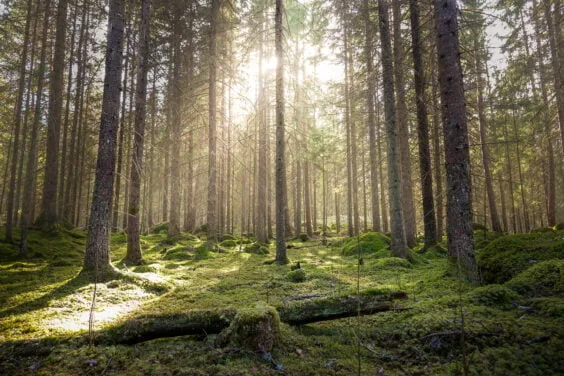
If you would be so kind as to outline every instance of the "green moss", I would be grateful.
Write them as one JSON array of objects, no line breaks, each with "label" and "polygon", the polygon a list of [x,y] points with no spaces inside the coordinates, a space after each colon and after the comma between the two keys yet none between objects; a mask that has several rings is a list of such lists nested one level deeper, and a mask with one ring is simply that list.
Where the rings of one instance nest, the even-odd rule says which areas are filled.
[{"label": "green moss", "polygon": [[307,234],[302,232],[303,233],[300,233],[298,237],[301,242],[305,242],[309,240],[309,238]]},{"label": "green moss", "polygon": [[537,262],[545,260],[564,258],[564,235],[560,232],[555,233],[547,233],[525,234],[507,235],[493,241],[486,247],[477,253],[478,264],[482,273],[484,280],[488,282],[498,283],[502,283],[507,281]]},{"label": "green moss", "polygon": [[516,292],[502,285],[497,284],[487,285],[488,286],[479,287],[468,293],[468,297],[473,303],[486,306],[493,307],[500,309],[510,309],[515,301],[518,301],[520,297]]},{"label": "green moss", "polygon": [[244,248],[244,252],[254,254],[261,255],[265,255],[269,254],[269,250],[266,246],[261,244],[257,242],[246,245]]},{"label": "green moss", "polygon": [[538,227],[540,228],[535,228],[530,231],[532,233],[551,233],[556,232],[554,231],[556,230],[551,227]]},{"label": "green moss", "polygon": [[223,234],[221,238],[222,241],[231,240],[237,240],[237,237],[231,234],[225,233],[227,234]]},{"label": "green moss", "polygon": [[194,247],[188,246],[190,247],[183,247],[173,248],[167,251],[163,258],[165,260],[188,260],[192,259],[193,255],[191,254],[195,251]]},{"label": "green moss", "polygon": [[540,296],[555,295],[564,291],[564,260],[548,260],[536,264],[516,276],[504,285],[521,294],[528,296]]},{"label": "green moss", "polygon": [[501,233],[493,232],[489,231],[483,232],[485,231],[474,231],[474,248],[476,249],[480,249],[484,248],[488,245],[493,241],[503,236],[505,236]]},{"label": "green moss", "polygon": [[564,317],[564,299],[561,297],[541,297],[525,302],[525,304],[531,306],[533,310],[533,313],[541,316],[553,318],[560,318]]},{"label": "green moss", "polygon": [[138,265],[133,268],[133,272],[138,273],[153,273],[157,272],[158,268],[157,268],[153,265]]},{"label": "green moss", "polygon": [[370,232],[361,235],[358,237],[352,237],[345,240],[342,249],[342,254],[346,256],[356,255],[360,253],[362,255],[371,255],[375,257],[389,257],[390,255],[388,248],[390,244],[390,239],[382,234],[374,232]]},{"label": "green moss", "polygon": [[228,248],[232,248],[238,245],[236,241],[231,239],[226,239],[228,240],[223,240],[219,245],[222,247]]},{"label": "green moss", "polygon": [[293,270],[289,271],[286,275],[286,278],[290,281],[296,283],[304,282],[307,278],[306,273],[303,269],[295,269],[297,270]]},{"label": "green moss", "polygon": [[368,263],[368,266],[376,269],[399,270],[403,270],[412,268],[412,264],[408,260],[400,258],[394,257],[388,257],[384,258],[373,260]]},{"label": "green moss", "polygon": [[274,307],[258,303],[254,308],[239,309],[235,317],[228,328],[221,333],[216,342],[222,346],[229,345],[237,347],[242,347],[254,351],[271,352],[278,339],[280,332],[280,320],[278,312]]},{"label": "green moss", "polygon": [[194,254],[194,259],[197,260],[205,260],[210,258],[211,254],[210,249],[208,249],[204,244],[194,248],[195,253]]},{"label": "green moss", "polygon": [[151,228],[149,232],[152,234],[167,233],[169,225],[167,221],[166,223],[163,223],[155,225],[153,228]]},{"label": "green moss", "polygon": [[485,225],[478,223],[472,223],[473,230],[476,231],[488,231],[487,225],[486,227]]}]

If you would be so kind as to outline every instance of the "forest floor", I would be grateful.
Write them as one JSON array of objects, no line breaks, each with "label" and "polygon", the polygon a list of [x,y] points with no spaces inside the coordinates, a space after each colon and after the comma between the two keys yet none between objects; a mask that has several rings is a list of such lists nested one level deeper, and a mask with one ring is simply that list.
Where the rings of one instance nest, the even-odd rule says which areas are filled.
[{"label": "forest floor", "polygon": [[[94,285],[79,274],[84,254],[85,233],[63,230],[54,234],[31,233],[29,241],[32,257],[17,260],[15,246],[0,243],[0,375],[451,375],[462,374],[466,363],[469,375],[564,375],[564,333],[563,264],[559,260],[559,280],[541,294],[517,292],[501,284],[480,286],[461,281],[441,246],[423,253],[414,249],[411,262],[391,257],[386,243],[366,237],[359,239],[330,238],[326,246],[320,240],[290,241],[290,266],[272,265],[274,246],[264,255],[245,252],[249,238],[224,241],[220,249],[207,250],[201,238],[186,234],[172,242],[166,241],[166,232],[149,234],[141,238],[145,265],[127,268],[120,260],[125,256],[126,243],[124,234],[112,235],[112,259],[125,278],[97,284],[94,327],[98,331],[143,314],[174,315],[197,309],[249,308],[261,302],[271,305],[282,305],[295,297],[312,295],[329,296],[353,293],[358,289],[387,289],[406,292],[409,298],[394,303],[404,309],[299,326],[281,325],[280,339],[271,353],[254,352],[239,348],[215,346],[215,334],[157,339],[132,345],[86,345]],[[564,231],[550,235],[559,242],[556,259],[564,259]],[[302,282],[289,270],[298,261],[305,274]],[[363,263],[359,266],[357,250],[360,246]],[[485,246],[490,240],[486,234],[480,246]]]}]

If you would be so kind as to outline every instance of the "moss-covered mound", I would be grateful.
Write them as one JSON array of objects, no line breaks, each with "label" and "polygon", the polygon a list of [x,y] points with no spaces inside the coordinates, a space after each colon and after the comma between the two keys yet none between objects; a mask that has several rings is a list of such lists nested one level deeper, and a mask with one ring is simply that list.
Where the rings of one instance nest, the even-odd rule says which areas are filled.
[{"label": "moss-covered mound", "polygon": [[468,297],[472,303],[503,309],[508,309],[512,307],[512,303],[519,300],[520,296],[514,291],[502,285],[496,284],[480,287],[468,293]]},{"label": "moss-covered mound", "polygon": [[276,343],[280,332],[280,320],[279,315],[276,309],[270,306],[257,304],[255,308],[240,309],[228,328],[223,331],[218,337],[217,344],[221,346],[230,345],[236,347],[240,347],[254,351],[259,351],[270,352]]},{"label": "moss-covered mound", "polygon": [[157,225],[150,229],[150,233],[155,234],[164,233],[168,232],[168,226],[169,226],[168,222],[164,223],[158,224]]},{"label": "moss-covered mound", "polygon": [[490,244],[493,241],[503,236],[503,235],[504,234],[495,232],[487,231],[477,230],[475,231],[474,232],[474,248],[476,249],[480,249],[484,248]]},{"label": "moss-covered mound", "polygon": [[560,232],[550,233],[521,234],[507,235],[493,241],[486,247],[478,252],[477,260],[484,280],[491,283],[503,283],[509,280],[521,272],[532,266],[537,262],[555,259],[564,259],[564,233]]},{"label": "moss-covered mound", "polygon": [[504,285],[521,294],[528,296],[549,296],[564,292],[564,260],[548,260],[536,264],[516,276]]},{"label": "moss-covered mound", "polygon": [[289,281],[297,283],[304,282],[306,279],[306,274],[304,270],[302,269],[298,269],[290,271],[286,275],[286,277]]},{"label": "moss-covered mound", "polygon": [[564,317],[564,300],[560,297],[543,297],[539,298],[536,298],[529,301],[525,302],[526,305],[531,307],[534,313],[540,316],[557,318]]},{"label": "moss-covered mound", "polygon": [[225,239],[227,240],[223,240],[219,245],[222,247],[228,248],[232,248],[236,246],[237,246],[237,242],[235,240],[231,239]]},{"label": "moss-covered mound", "polygon": [[345,240],[342,249],[342,254],[346,256],[356,255],[360,253],[362,255],[371,255],[377,257],[390,257],[391,255],[389,250],[390,238],[380,233],[374,232],[369,232],[356,237],[352,237]]},{"label": "moss-covered mound", "polygon": [[269,254],[269,252],[268,247],[257,242],[249,244],[244,247],[244,252],[254,254],[264,255]]}]

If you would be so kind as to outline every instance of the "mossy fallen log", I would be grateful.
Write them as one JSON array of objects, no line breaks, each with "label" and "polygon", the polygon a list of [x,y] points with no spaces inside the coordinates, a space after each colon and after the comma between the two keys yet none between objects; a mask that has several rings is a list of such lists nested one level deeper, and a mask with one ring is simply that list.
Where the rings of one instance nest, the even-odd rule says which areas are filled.
[{"label": "mossy fallen log", "polygon": [[[159,338],[189,335],[198,335],[217,334],[230,326],[238,311],[234,309],[223,309],[219,310],[196,310],[170,315],[159,314],[138,316],[99,333],[96,342],[103,344],[133,344]],[[282,306],[274,307],[278,312],[281,322],[291,325],[302,325],[317,322],[377,313],[395,309],[393,300],[408,298],[404,292],[371,291],[364,291],[357,295],[353,294],[288,302]]]}]

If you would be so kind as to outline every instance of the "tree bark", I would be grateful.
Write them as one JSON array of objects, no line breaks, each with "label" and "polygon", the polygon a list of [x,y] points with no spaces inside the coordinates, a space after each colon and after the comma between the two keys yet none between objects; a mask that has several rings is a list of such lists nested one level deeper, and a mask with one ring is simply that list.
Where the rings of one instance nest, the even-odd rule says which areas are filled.
[{"label": "tree bark", "polygon": [[107,41],[106,62],[99,141],[96,172],[89,224],[84,266],[84,270],[93,270],[98,271],[110,268],[110,257],[109,240],[111,228],[110,218],[115,168],[116,140],[119,115],[120,99],[120,82],[122,71],[123,36],[124,30],[124,5],[123,0],[110,0],[109,7],[109,19]]},{"label": "tree bark", "polygon": [[12,157],[10,161],[10,176],[7,203],[7,211],[5,237],[6,242],[13,242],[13,232],[15,207],[18,199],[16,195],[16,182],[18,162],[18,155],[20,147],[19,142],[20,130],[22,117],[23,101],[25,89],[27,57],[29,41],[30,27],[32,19],[32,0],[27,0],[26,21],[24,35],[24,43],[20,63],[20,67],[18,82],[18,88],[14,112],[14,126],[12,148]]},{"label": "tree bark", "polygon": [[402,17],[401,8],[401,1],[392,1],[393,15],[393,31],[394,47],[393,51],[395,88],[396,96],[396,114],[395,119],[397,131],[400,171],[401,201],[403,212],[404,226],[407,243],[410,248],[416,245],[416,231],[415,210],[413,196],[411,169],[411,158],[409,142],[409,133],[408,114],[405,81],[405,68],[403,62],[405,58],[401,26]]},{"label": "tree bark", "polygon": [[458,34],[458,26],[456,0],[435,0],[434,4],[435,14],[439,77],[443,110],[444,137],[447,184],[447,230],[449,255],[457,259],[465,274],[472,280],[479,280],[473,248],[472,209],[470,178],[469,174],[470,168],[468,134],[462,75]]},{"label": "tree bark", "polygon": [[150,15],[151,0],[142,0],[141,5],[139,31],[138,60],[137,83],[135,103],[135,118],[133,155],[131,163],[131,168],[128,215],[127,230],[127,249],[126,260],[132,264],[137,264],[142,261],[142,257],[140,243],[140,222],[139,217],[141,184],[141,180],[143,173],[143,155],[145,128],[146,110],[147,78],[149,61]]},{"label": "tree bark", "polygon": [[437,231],[435,217],[434,201],[432,178],[431,158],[429,144],[429,131],[427,110],[425,102],[425,88],[426,84],[425,79],[422,53],[421,30],[419,16],[419,8],[417,0],[409,0],[412,35],[412,50],[414,69],[414,76],[416,97],[417,117],[417,127],[420,165],[421,187],[424,227],[424,235],[425,239],[424,248],[426,249],[437,244]]},{"label": "tree bark", "polygon": [[217,61],[216,53],[217,25],[219,14],[220,0],[211,0],[212,7],[211,11],[210,32],[210,43],[209,47],[210,51],[209,82],[209,123],[208,146],[208,195],[207,208],[208,232],[207,241],[209,245],[217,241],[217,171],[216,144],[217,140],[216,129],[216,59]]},{"label": "tree bark", "polygon": [[21,219],[21,238],[19,255],[22,257],[28,257],[28,250],[27,241],[29,229],[33,221],[33,208],[35,204],[34,193],[38,148],[38,143],[39,129],[42,111],[42,105],[43,89],[45,78],[47,43],[47,39],[49,27],[51,0],[46,0],[44,7],[44,14],[41,45],[40,60],[37,73],[38,78],[34,114],[34,118],[31,130],[28,157],[24,182],[24,189],[23,194],[26,199],[23,200]]},{"label": "tree bark", "polygon": [[45,179],[43,187],[42,218],[42,229],[45,231],[52,227],[57,220],[57,203],[58,197],[57,192],[58,188],[60,128],[63,101],[65,48],[66,40],[67,8],[68,0],[59,0],[57,8],[56,31],[52,74],[50,78],[49,107],[49,113],[47,121],[47,144],[45,170]]},{"label": "tree bark", "polygon": [[400,174],[397,131],[395,110],[393,72],[388,9],[388,0],[378,0],[379,12],[379,20],[380,36],[382,48],[382,66],[384,97],[385,117],[388,139],[388,178],[391,225],[391,249],[395,257],[408,258],[408,248],[404,225],[402,205]]},{"label": "tree bark", "polygon": [[261,9],[260,15],[259,44],[258,94],[258,115],[257,113],[259,128],[258,157],[257,196],[257,225],[256,238],[258,242],[265,243],[268,241],[267,224],[266,213],[267,215],[267,200],[266,196],[267,182],[267,164],[266,145],[267,141],[266,120],[264,77],[263,73],[264,43],[263,37],[264,27],[263,13]]},{"label": "tree bark", "polygon": [[283,18],[283,0],[275,0],[275,46],[277,62],[276,75],[276,201],[276,262],[280,265],[289,263],[286,251],[286,220],[289,219],[285,216],[286,198],[286,177],[285,154],[285,121],[284,117],[285,113],[284,86],[284,65],[283,32],[282,20]]},{"label": "tree bark", "polygon": [[375,82],[372,51],[373,37],[372,25],[370,19],[370,15],[369,0],[363,0],[363,13],[365,33],[364,53],[366,62],[367,78],[366,107],[368,113],[366,126],[368,130],[369,137],[370,169],[371,201],[372,227],[373,231],[381,232],[378,184],[377,173],[378,163],[376,133],[376,127],[374,101],[374,96],[376,91]]}]

